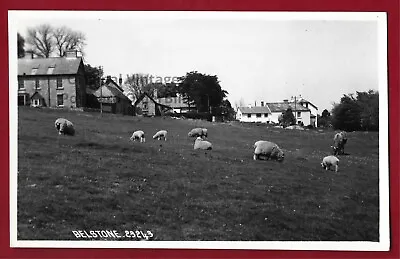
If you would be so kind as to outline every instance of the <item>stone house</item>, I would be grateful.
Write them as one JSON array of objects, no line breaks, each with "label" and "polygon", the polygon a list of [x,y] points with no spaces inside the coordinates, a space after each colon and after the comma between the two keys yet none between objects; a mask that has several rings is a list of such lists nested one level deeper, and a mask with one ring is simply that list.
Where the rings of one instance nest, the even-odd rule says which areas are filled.
[{"label": "stone house", "polygon": [[82,58],[77,56],[77,51],[67,51],[64,57],[38,58],[34,57],[32,53],[27,54],[24,58],[18,59],[18,106],[48,107],[71,108],[76,108],[85,107],[86,95],[86,90],[84,66]]}]

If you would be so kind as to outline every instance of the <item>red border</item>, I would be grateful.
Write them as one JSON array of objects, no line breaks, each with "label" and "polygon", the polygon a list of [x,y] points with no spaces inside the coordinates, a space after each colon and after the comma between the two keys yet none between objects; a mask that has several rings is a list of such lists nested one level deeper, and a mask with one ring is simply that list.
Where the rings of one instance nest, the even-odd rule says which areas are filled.
[{"label": "red border", "polygon": [[[204,0],[150,0],[138,2],[132,2],[128,0],[98,1],[91,2],[79,0],[59,1],[33,1],[21,0],[17,1],[3,0],[0,4],[0,47],[0,70],[2,75],[0,82],[4,92],[0,96],[0,116],[1,120],[0,127],[1,150],[0,163],[1,169],[0,180],[1,184],[0,193],[0,208],[6,208],[0,216],[0,258],[86,258],[90,257],[105,258],[149,257],[154,258],[185,258],[189,257],[204,258],[343,258],[400,258],[399,247],[399,172],[399,120],[399,0],[328,0],[324,1],[304,0],[271,0],[267,1],[257,0],[222,0],[218,1]],[[299,251],[260,251],[238,250],[183,250],[161,249],[10,249],[9,244],[9,154],[8,145],[9,141],[8,88],[8,10],[55,10],[53,9],[66,10],[181,10],[200,11],[204,10],[223,11],[382,11],[388,13],[388,51],[389,81],[390,151],[390,183],[391,248],[390,252],[355,252]]]}]

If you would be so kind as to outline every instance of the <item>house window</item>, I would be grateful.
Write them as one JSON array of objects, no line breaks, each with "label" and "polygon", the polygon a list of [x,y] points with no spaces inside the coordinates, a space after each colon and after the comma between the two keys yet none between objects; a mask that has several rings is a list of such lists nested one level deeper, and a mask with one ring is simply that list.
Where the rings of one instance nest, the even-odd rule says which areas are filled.
[{"label": "house window", "polygon": [[256,116],[258,118],[262,117],[261,116],[261,113],[257,113]]},{"label": "house window", "polygon": [[63,100],[64,100],[63,95],[64,94],[57,94],[57,105],[59,106],[63,106],[64,105]]},{"label": "house window", "polygon": [[25,104],[25,96],[24,95],[20,95],[19,97],[18,95],[18,106],[24,106]]},{"label": "house window", "polygon": [[49,66],[47,70],[47,74],[52,74],[55,68],[55,66]]},{"label": "house window", "polygon": [[147,102],[143,102],[143,110],[148,110],[148,103]]},{"label": "house window", "polygon": [[18,89],[25,89],[25,88],[24,81],[25,83],[24,79],[20,79],[18,82]]},{"label": "house window", "polygon": [[297,112],[297,117],[301,117],[301,112]]},{"label": "house window", "polygon": [[63,78],[57,78],[57,89],[62,89],[63,88],[62,79]]},{"label": "house window", "polygon": [[36,90],[40,89],[40,83],[39,79],[36,79],[35,82],[35,88]]},{"label": "house window", "polygon": [[32,107],[33,106],[35,107],[40,106],[40,99],[33,99]]},{"label": "house window", "polygon": [[251,114],[248,114],[247,117],[250,118],[251,118]]},{"label": "house window", "polygon": [[265,113],[264,116],[267,117],[268,117],[268,113]]},{"label": "house window", "polygon": [[32,68],[31,73],[31,75],[36,75],[38,68]]}]

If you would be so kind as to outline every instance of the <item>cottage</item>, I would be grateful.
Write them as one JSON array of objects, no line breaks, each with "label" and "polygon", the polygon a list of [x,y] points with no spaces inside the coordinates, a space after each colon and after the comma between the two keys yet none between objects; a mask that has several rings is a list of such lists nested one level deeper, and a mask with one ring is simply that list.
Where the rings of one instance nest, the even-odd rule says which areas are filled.
[{"label": "cottage", "polygon": [[148,94],[146,93],[142,93],[137,99],[134,104],[134,109],[135,115],[152,116],[159,116],[172,109],[171,107],[163,104],[159,103]]},{"label": "cottage", "polygon": [[261,102],[261,106],[238,107],[236,117],[239,121],[244,122],[251,122],[274,123],[279,123],[279,116],[283,113],[289,108],[291,108],[294,114],[295,119],[297,124],[301,124],[305,126],[312,125],[316,126],[316,116],[311,113],[311,108],[315,110],[314,113],[316,114],[317,107],[304,99],[299,99],[301,100],[296,102],[285,100],[283,102],[267,103]]},{"label": "cottage", "polygon": [[177,94],[177,96],[175,97],[167,97],[159,98],[157,99],[158,103],[168,106],[172,108],[172,112],[177,113],[186,113],[190,111],[197,111],[197,109],[195,105],[194,104],[190,105],[185,101],[181,95]]},{"label": "cottage", "polygon": [[300,98],[299,102],[298,100],[298,103],[307,108],[310,109],[311,114],[310,117],[310,124],[316,127],[318,126],[317,116],[318,110],[318,108],[313,104],[307,100],[303,98]]},{"label": "cottage", "polygon": [[72,51],[67,51],[64,57],[39,58],[34,57],[33,53],[28,53],[24,58],[18,59],[18,106],[24,106],[49,107],[72,108],[84,107],[86,99],[86,88],[83,62],[81,57],[78,57],[78,52],[74,50]]},{"label": "cottage", "polygon": [[251,107],[253,106],[243,107],[239,107],[237,111],[236,117],[239,121],[244,122],[253,122],[270,123],[271,121],[271,116],[272,114],[268,106],[257,106]]},{"label": "cottage", "polygon": [[93,93],[94,96],[96,96],[97,100],[101,105],[102,112],[117,113],[131,115],[133,114],[133,107],[129,98],[123,94],[122,88],[108,76],[105,83],[95,91]]}]

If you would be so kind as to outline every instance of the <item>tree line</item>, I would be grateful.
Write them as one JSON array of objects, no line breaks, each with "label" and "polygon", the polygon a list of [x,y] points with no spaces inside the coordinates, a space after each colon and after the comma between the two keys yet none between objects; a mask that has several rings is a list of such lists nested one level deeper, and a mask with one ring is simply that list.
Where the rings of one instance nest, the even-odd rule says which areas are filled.
[{"label": "tree line", "polygon": [[348,131],[379,131],[379,91],[370,90],[365,92],[356,92],[356,94],[344,94],[341,98],[340,103],[334,104],[333,108],[330,113],[326,108],[318,118],[318,125],[324,127],[332,127],[336,129]]}]

